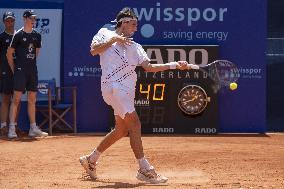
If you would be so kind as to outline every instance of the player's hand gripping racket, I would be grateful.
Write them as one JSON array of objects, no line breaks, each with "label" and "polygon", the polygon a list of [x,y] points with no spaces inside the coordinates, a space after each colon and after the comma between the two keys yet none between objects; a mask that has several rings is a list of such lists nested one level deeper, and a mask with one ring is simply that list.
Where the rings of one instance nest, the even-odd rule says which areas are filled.
[{"label": "player's hand gripping racket", "polygon": [[210,78],[215,82],[216,86],[215,86],[217,91],[222,87],[229,87],[231,83],[237,82],[240,76],[239,70],[235,64],[227,60],[217,60],[213,62],[203,66],[204,65],[197,66],[199,65],[195,65],[189,64],[188,67],[190,69],[197,69],[207,73]]}]

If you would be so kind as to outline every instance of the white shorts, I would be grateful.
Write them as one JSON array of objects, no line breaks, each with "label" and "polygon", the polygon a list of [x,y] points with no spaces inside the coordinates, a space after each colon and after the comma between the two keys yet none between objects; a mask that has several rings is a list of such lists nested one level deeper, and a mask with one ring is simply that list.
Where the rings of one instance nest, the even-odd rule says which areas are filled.
[{"label": "white shorts", "polygon": [[126,113],[131,113],[135,111],[134,102],[135,94],[135,90],[132,91],[125,89],[119,85],[115,84],[105,84],[107,85],[102,85],[101,89],[103,98],[106,103],[111,106],[114,110],[114,115],[118,115],[119,116],[123,119],[125,118]]}]

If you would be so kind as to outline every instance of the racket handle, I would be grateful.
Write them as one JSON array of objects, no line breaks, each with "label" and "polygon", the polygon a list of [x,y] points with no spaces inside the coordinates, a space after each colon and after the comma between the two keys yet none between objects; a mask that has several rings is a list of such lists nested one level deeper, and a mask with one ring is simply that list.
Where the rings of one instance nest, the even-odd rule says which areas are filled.
[{"label": "racket handle", "polygon": [[187,67],[189,69],[194,69],[198,70],[199,68],[199,66],[194,64],[188,64]]}]

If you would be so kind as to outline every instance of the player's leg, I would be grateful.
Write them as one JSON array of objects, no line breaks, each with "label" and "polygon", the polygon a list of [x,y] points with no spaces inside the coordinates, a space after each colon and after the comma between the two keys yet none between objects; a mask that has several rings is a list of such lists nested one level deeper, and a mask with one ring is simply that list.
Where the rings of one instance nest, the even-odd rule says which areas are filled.
[{"label": "player's leg", "polygon": [[36,115],[35,117],[36,111],[35,105],[36,103],[36,92],[34,91],[28,91],[28,114],[30,123],[29,136],[31,137],[35,137],[48,136],[48,133],[41,131],[36,124]]},{"label": "player's leg", "polygon": [[9,124],[9,109],[13,92],[13,74],[11,70],[7,65],[3,64],[1,76],[1,89],[2,95],[1,93],[2,98],[1,111],[1,128],[5,128],[2,131],[4,130],[3,134],[7,135],[8,133],[8,129],[7,125]]},{"label": "player's leg", "polygon": [[163,183],[167,182],[168,178],[156,173],[153,166],[150,165],[150,164],[144,156],[142,141],[141,136],[141,124],[138,116],[135,110],[134,112],[125,114],[125,118],[124,121],[125,121],[129,131],[130,143],[132,149],[138,162],[139,166],[139,168],[136,175],[136,178],[142,181],[148,182],[151,183]]},{"label": "player's leg", "polygon": [[125,88],[114,88],[113,93],[113,103],[114,101],[113,107],[116,113],[122,118],[123,118],[124,122],[128,129],[130,140],[130,144],[139,165],[139,169],[136,177],[140,180],[152,183],[162,183],[167,181],[168,179],[156,173],[153,166],[150,165],[150,164],[144,156],[142,141],[141,136],[141,124],[137,113],[136,113],[134,105],[135,91],[129,90],[125,90]]},{"label": "player's leg", "polygon": [[[115,114],[119,115],[124,121],[125,124],[128,129],[130,140],[130,144],[136,158],[137,159],[143,159],[144,157],[143,163],[144,166],[146,161],[144,155],[141,137],[141,124],[138,116],[135,110],[134,104],[135,92],[130,90],[125,90],[121,87],[122,88],[114,88],[113,90],[112,103],[112,107],[114,108]],[[147,168],[151,165],[147,164],[149,165]]]},{"label": "player's leg", "polygon": [[108,133],[100,143],[96,149],[90,154],[85,156],[80,157],[79,160],[81,164],[84,168],[89,176],[93,179],[95,179],[97,178],[96,171],[96,165],[99,158],[102,152],[103,152],[113,144],[120,139],[125,136],[127,136],[128,132],[127,128],[125,125],[124,121],[119,116],[115,116],[116,124],[115,123],[115,128],[109,133]]},{"label": "player's leg", "polygon": [[108,148],[114,143],[120,139],[128,134],[128,131],[126,126],[123,120],[119,115],[118,112],[120,112],[119,107],[116,106],[117,104],[116,100],[113,95],[113,91],[110,85],[107,87],[103,87],[102,90],[102,95],[104,100],[108,105],[112,106],[114,110],[115,120],[115,129],[113,129],[110,133],[105,136],[98,146],[91,154],[84,156],[80,157],[79,160],[81,164],[84,168],[89,176],[94,179],[96,179],[97,178],[96,173],[96,163],[102,152],[103,152]]},{"label": "player's leg", "polygon": [[16,138],[17,136],[15,127],[16,123],[16,116],[19,104],[21,100],[22,95],[22,91],[14,91],[14,92],[11,104],[10,103],[9,119],[10,119],[9,123],[9,127],[8,138]]},{"label": "player's leg", "polygon": [[141,137],[141,124],[138,116],[135,110],[134,104],[135,92],[136,91],[126,90],[122,87],[120,88],[114,88],[113,91],[113,103],[113,107],[115,111],[116,114],[120,115],[120,117],[124,119],[125,124],[128,129],[130,140],[130,144],[136,158],[136,159],[140,159],[144,157],[144,155]]},{"label": "player's leg", "polygon": [[9,95],[2,93],[1,111],[1,131],[3,131],[2,135],[6,134],[6,133],[8,130],[7,124],[9,111],[9,107],[11,99],[10,100],[11,96],[12,95]]},{"label": "player's leg", "polygon": [[15,68],[13,78],[13,97],[10,105],[9,116],[9,131],[8,136],[9,138],[13,138],[17,137],[17,135],[15,131],[16,120],[16,116],[23,92],[25,91],[26,83],[26,78],[25,73],[23,69]]},{"label": "player's leg", "polygon": [[107,134],[104,138],[99,144],[95,150],[90,154],[88,156],[90,162],[93,163],[97,162],[100,155],[108,148],[117,141],[123,137],[127,136],[128,134],[128,130],[124,121],[124,120],[117,115],[115,115],[115,127],[111,132]]},{"label": "player's leg", "polygon": [[32,67],[28,70],[26,70],[26,77],[27,81],[26,84],[26,88],[28,92],[28,113],[30,124],[29,136],[32,137],[37,137],[48,136],[48,133],[41,131],[36,124],[36,98],[38,87],[38,80],[37,67],[35,66],[33,67]]},{"label": "player's leg", "polygon": [[[12,102],[12,95],[10,94],[4,94],[3,92],[2,96],[1,111],[1,129],[2,135],[6,135],[8,134],[8,130],[7,123],[9,124],[9,109]],[[15,125],[16,134],[19,135],[23,135],[23,133],[19,128],[17,124],[17,122],[21,105],[21,102],[19,102],[16,112]]]},{"label": "player's leg", "polygon": [[144,157],[143,147],[141,137],[141,124],[138,116],[135,110],[134,112],[125,114],[124,122],[125,121],[129,131],[130,143],[132,149],[136,158],[136,159],[140,159]]},{"label": "player's leg", "polygon": [[34,123],[36,123],[35,116],[35,110],[36,96],[36,92],[32,91],[28,91],[27,94],[28,94],[27,98],[28,97],[27,101],[28,103],[28,112],[29,120],[31,124]]},{"label": "player's leg", "polygon": [[2,96],[1,109],[1,127],[3,123],[6,123],[7,124],[8,117],[9,113],[9,108],[11,100],[11,95],[7,94],[4,94],[3,92]]},{"label": "player's leg", "polygon": [[[97,147],[96,149],[101,153],[103,152],[113,144],[117,141],[123,137],[127,136],[128,134],[128,130],[124,122],[124,120],[117,115],[115,115],[115,128],[109,133],[105,136],[105,137],[100,143]],[[92,155],[91,153],[90,160],[93,162],[97,161],[92,157]]]},{"label": "player's leg", "polygon": [[[114,143],[121,138],[127,135],[128,133],[127,127],[124,122],[124,120],[120,117],[122,117],[121,113],[122,111],[120,106],[119,105],[119,99],[116,98],[114,91],[112,87],[105,87],[107,88],[102,88],[102,93],[104,101],[113,108],[114,112],[115,120],[115,129],[114,129],[107,135],[106,136],[97,147],[97,151],[101,153],[103,152]],[[93,157],[91,153],[91,158],[92,162],[94,162]]]},{"label": "player's leg", "polygon": [[16,132],[19,137],[20,135],[20,137],[25,135],[25,132],[20,129],[18,124],[18,120],[21,107],[21,101],[20,101],[17,108],[15,120],[16,128]]}]

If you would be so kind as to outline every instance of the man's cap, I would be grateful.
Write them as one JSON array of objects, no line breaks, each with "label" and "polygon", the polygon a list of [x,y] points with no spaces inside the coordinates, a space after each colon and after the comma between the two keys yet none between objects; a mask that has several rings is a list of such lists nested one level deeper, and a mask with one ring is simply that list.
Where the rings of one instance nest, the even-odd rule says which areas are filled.
[{"label": "man's cap", "polygon": [[37,16],[34,11],[35,10],[25,10],[23,14],[23,17],[27,18],[33,16]]},{"label": "man's cap", "polygon": [[3,16],[3,21],[4,21],[9,18],[15,19],[15,16],[13,12],[9,11],[8,11],[4,13]]}]

